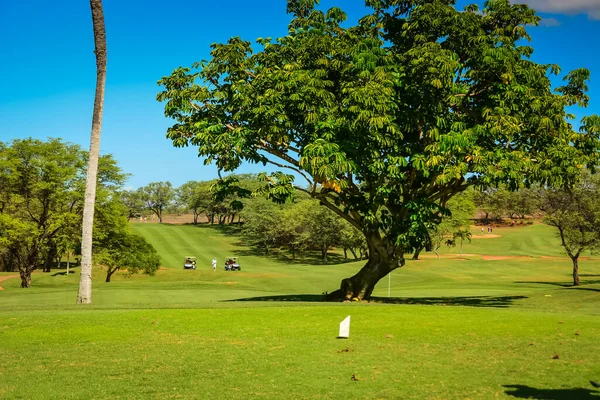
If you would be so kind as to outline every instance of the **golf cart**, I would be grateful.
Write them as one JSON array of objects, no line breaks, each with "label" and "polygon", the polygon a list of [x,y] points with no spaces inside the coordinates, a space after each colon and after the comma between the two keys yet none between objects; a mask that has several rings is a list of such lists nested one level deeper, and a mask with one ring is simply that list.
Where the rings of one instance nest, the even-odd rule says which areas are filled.
[{"label": "golf cart", "polygon": [[241,271],[241,267],[238,261],[238,257],[226,257],[225,265],[224,267],[225,271],[233,271],[238,270],[236,271]]},{"label": "golf cart", "polygon": [[185,259],[184,265],[184,269],[191,269],[195,270],[196,268],[196,257],[190,256],[186,256]]}]

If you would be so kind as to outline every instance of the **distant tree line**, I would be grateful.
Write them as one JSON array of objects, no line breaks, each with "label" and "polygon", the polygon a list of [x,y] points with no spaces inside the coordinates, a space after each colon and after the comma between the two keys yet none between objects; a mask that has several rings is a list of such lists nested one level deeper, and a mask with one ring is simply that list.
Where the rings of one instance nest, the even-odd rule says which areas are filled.
[{"label": "distant tree line", "polygon": [[153,182],[136,190],[123,191],[122,199],[127,208],[129,219],[142,217],[153,213],[161,224],[163,220],[163,213],[170,213],[178,214],[189,213],[193,215],[193,224],[199,223],[202,216],[211,224],[229,224],[240,221],[240,212],[243,207],[242,199],[250,194],[250,191],[257,188],[259,183],[256,175],[246,174],[232,176],[227,179],[235,179],[237,183],[237,190],[226,193],[220,193],[218,189],[220,180],[216,179],[205,181],[188,181],[179,187],[175,187],[169,182]]},{"label": "distant tree line", "polygon": [[473,191],[473,198],[475,205],[480,212],[480,217],[484,222],[488,222],[505,218],[516,219],[524,219],[528,217],[539,216],[539,207],[537,203],[536,196],[537,190],[529,188],[524,188],[517,191],[510,191],[504,185],[497,188],[490,188],[484,191]]},{"label": "distant tree line", "polygon": [[[44,141],[32,139],[23,139],[0,144],[0,271],[19,271],[22,287],[30,287],[32,271],[39,269],[48,272],[64,260],[69,264],[74,257],[81,255],[81,228],[84,198],[87,153],[78,146],[55,139]],[[117,269],[126,269],[131,273],[141,270],[147,273],[154,273],[159,266],[159,258],[155,250],[142,238],[131,233],[127,223],[127,209],[121,200],[121,189],[127,176],[120,169],[111,155],[103,155],[99,160],[94,226],[93,251],[98,257],[97,262],[107,266],[107,282]],[[145,258],[142,266],[128,257]]]}]

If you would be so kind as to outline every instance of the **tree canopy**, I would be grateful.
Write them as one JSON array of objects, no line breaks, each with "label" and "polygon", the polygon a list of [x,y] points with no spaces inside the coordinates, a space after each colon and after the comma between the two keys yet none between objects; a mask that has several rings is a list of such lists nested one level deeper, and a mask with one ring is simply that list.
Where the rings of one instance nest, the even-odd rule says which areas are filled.
[{"label": "tree canopy", "polygon": [[138,196],[144,203],[146,208],[152,211],[157,216],[159,223],[162,223],[162,216],[164,209],[168,207],[171,204],[175,197],[175,192],[171,183],[167,181],[168,182],[153,182],[143,187],[138,189]]},{"label": "tree canopy", "polygon": [[175,69],[171,75],[161,79],[158,100],[165,102],[165,115],[176,122],[166,131],[175,146],[196,146],[200,157],[224,171],[233,171],[245,162],[275,165],[280,171],[264,175],[264,191],[274,201],[283,201],[300,189],[362,231],[369,246],[369,262],[354,276],[343,281],[333,297],[367,299],[378,281],[394,269],[404,265],[404,253],[421,245],[429,225],[441,222],[447,201],[473,184],[482,188],[503,183],[511,190],[537,182],[552,186],[570,186],[577,180],[581,167],[597,163],[600,127],[599,116],[584,117],[580,131],[574,131],[567,106],[586,106],[588,71],[582,68],[565,74],[565,85],[552,90],[549,74],[560,74],[559,66],[532,62],[527,27],[537,25],[541,19],[525,5],[513,5],[507,0],[488,0],[481,11],[475,4],[457,11],[454,0],[366,0],[372,12],[361,18],[356,26],[345,27],[346,13],[336,7],[324,12],[317,8],[318,0],[289,0],[287,8],[292,17],[287,35],[277,39],[257,38],[257,49],[237,36],[225,43],[212,45],[211,59]]}]

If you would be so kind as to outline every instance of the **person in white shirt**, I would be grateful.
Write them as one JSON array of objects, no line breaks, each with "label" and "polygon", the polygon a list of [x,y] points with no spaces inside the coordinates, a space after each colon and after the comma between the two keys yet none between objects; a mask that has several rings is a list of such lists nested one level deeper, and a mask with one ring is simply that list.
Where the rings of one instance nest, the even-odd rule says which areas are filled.
[{"label": "person in white shirt", "polygon": [[214,271],[216,271],[217,264],[217,260],[215,256],[212,261],[213,272]]}]

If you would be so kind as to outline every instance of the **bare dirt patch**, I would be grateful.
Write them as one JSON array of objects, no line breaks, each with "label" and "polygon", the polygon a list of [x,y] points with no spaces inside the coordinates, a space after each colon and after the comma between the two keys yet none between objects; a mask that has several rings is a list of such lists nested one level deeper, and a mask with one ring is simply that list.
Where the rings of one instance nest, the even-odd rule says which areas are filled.
[{"label": "bare dirt patch", "polygon": [[474,239],[491,239],[503,237],[501,235],[493,234],[494,233],[490,233],[488,234],[476,235],[472,235],[471,238]]},{"label": "bare dirt patch", "polygon": [[[462,256],[459,254],[440,254],[440,259],[459,259],[467,257],[475,257],[479,256],[477,254],[463,253]],[[431,253],[432,254],[428,253],[429,254],[421,254],[418,259],[436,259],[438,258],[435,254]],[[410,255],[406,255],[407,260],[409,259]],[[413,261],[421,261],[419,260],[410,260]]]},{"label": "bare dirt patch", "polygon": [[514,259],[533,259],[533,257],[529,256],[500,256],[486,255],[482,255],[482,260],[491,261],[503,260]]}]

